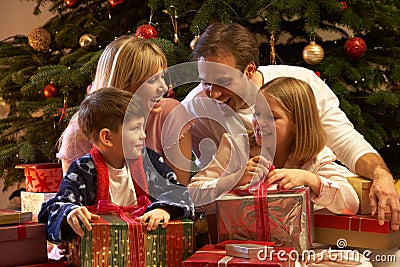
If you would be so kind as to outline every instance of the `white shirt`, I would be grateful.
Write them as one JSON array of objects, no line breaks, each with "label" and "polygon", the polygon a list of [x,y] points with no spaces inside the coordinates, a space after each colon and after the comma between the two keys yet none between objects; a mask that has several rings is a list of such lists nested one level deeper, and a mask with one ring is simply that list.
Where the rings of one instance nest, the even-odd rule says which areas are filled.
[{"label": "white shirt", "polygon": [[[353,172],[355,172],[355,166],[358,159],[362,156],[368,153],[377,153],[375,149],[367,142],[361,134],[357,132],[345,114],[339,107],[339,100],[329,87],[312,71],[302,67],[282,65],[271,65],[267,66],[261,66],[257,69],[262,73],[264,84],[277,77],[290,76],[305,81],[311,86],[316,97],[318,109],[322,125],[328,136],[327,145],[336,154],[337,158]],[[196,148],[202,139],[209,138],[214,142],[215,146],[206,145],[201,148],[209,153],[197,160],[199,167],[204,167],[210,162],[220,142],[223,133],[238,125],[244,125],[251,137],[253,131],[251,122],[252,112],[250,108],[241,110],[237,113],[237,117],[224,120],[224,124],[227,130],[215,126],[207,122],[203,119],[206,111],[204,105],[199,105],[207,98],[200,84],[190,92],[182,102],[193,117],[198,118],[195,122],[192,132],[194,145],[194,151],[197,157],[199,155]],[[216,116],[218,112],[207,112],[209,116]]]},{"label": "white shirt", "polygon": [[116,169],[111,166],[107,163],[107,167],[109,175],[110,184],[109,188],[110,200],[115,204],[121,206],[128,206],[134,204],[137,200],[134,186],[129,170],[126,165],[120,169]]}]

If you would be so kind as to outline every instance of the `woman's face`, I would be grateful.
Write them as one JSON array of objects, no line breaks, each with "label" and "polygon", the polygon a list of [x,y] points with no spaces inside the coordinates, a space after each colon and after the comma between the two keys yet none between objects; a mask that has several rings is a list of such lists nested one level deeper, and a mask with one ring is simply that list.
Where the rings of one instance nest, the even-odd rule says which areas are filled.
[{"label": "woman's face", "polygon": [[[168,89],[164,79],[164,69],[160,66],[158,70],[155,74],[151,76],[140,86],[136,92],[142,99],[145,106],[147,108],[150,110],[153,109],[158,109],[160,106],[159,102]],[[147,107],[145,103],[148,103]]]}]

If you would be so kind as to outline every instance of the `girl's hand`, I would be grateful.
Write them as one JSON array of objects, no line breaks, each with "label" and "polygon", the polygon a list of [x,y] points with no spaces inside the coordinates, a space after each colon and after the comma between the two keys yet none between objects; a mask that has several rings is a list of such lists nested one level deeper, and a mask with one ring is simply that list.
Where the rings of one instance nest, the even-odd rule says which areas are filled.
[{"label": "girl's hand", "polygon": [[67,217],[67,221],[68,223],[77,234],[82,237],[84,234],[84,232],[81,226],[81,222],[83,224],[88,231],[89,231],[93,230],[89,222],[99,220],[101,216],[90,213],[86,207],[80,207],[73,210],[69,213]]},{"label": "girl's hand", "polygon": [[140,221],[144,225],[147,221],[147,229],[148,231],[153,230],[155,230],[161,221],[163,221],[162,226],[164,228],[166,228],[168,224],[170,218],[170,214],[166,211],[164,209],[158,208],[147,212],[142,216],[135,219],[136,221]]},{"label": "girl's hand", "polygon": [[276,182],[278,183],[278,189],[291,189],[295,187],[302,186],[306,186],[310,187],[313,192],[318,196],[320,189],[320,180],[317,175],[311,172],[305,170],[297,169],[282,169],[275,169],[268,174],[266,182],[268,186]]},{"label": "girl's hand", "polygon": [[236,186],[240,186],[248,184],[252,179],[256,179],[258,180],[264,177],[268,174],[270,166],[272,165],[272,162],[266,160],[263,156],[259,155],[248,160],[246,168],[241,178],[236,185]]}]

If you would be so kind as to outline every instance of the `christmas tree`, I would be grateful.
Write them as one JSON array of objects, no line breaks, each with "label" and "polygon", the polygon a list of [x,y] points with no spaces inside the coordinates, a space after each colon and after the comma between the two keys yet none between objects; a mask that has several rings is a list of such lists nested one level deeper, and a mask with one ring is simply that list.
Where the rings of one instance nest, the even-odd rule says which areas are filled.
[{"label": "christmas tree", "polygon": [[[97,61],[104,47],[120,35],[135,34],[144,38],[149,38],[161,47],[166,54],[169,66],[190,61],[190,46],[194,45],[195,39],[210,23],[217,21],[240,23],[255,33],[260,47],[260,61],[262,65],[271,64],[299,65],[315,71],[332,89],[340,99],[342,108],[354,125],[377,150],[381,152],[395,176],[400,174],[400,130],[400,37],[400,1],[385,1],[289,0],[285,1],[269,0],[183,1],[93,0],[25,0],[37,3],[34,14],[39,14],[43,8],[48,8],[56,15],[40,27],[35,29],[27,36],[12,36],[0,42],[0,130],[0,175],[7,186],[23,179],[23,172],[14,168],[17,163],[46,162],[56,161],[57,141],[77,107],[84,97],[94,75]],[[186,85],[174,89],[177,99],[182,99],[192,87]]]}]

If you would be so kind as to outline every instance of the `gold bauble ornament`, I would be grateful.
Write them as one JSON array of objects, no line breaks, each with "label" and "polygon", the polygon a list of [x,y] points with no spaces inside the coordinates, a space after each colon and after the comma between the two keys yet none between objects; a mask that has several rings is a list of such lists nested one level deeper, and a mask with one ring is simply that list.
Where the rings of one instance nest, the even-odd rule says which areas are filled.
[{"label": "gold bauble ornament", "polygon": [[190,43],[190,50],[193,51],[195,47],[196,43],[198,40],[200,36],[201,35],[196,35],[192,41]]},{"label": "gold bauble ornament", "polygon": [[10,104],[4,99],[0,96],[0,118],[5,118],[7,117],[10,110]]},{"label": "gold bauble ornament", "polygon": [[198,233],[203,234],[208,232],[208,223],[206,217],[201,217],[196,219],[193,226],[193,230],[197,232]]},{"label": "gold bauble ornament", "polygon": [[33,31],[29,33],[28,37],[29,45],[36,51],[44,51],[49,49],[51,40],[51,36],[49,32],[46,29],[42,28],[37,28],[33,30]]},{"label": "gold bauble ornament", "polygon": [[310,65],[315,65],[319,63],[323,60],[324,56],[324,51],[322,47],[314,42],[315,41],[312,41],[304,48],[303,53],[303,58],[306,63]]},{"label": "gold bauble ornament", "polygon": [[85,34],[81,36],[79,40],[79,44],[82,48],[86,49],[90,49],[95,47],[97,42],[96,41],[96,36],[95,36],[91,34]]}]

